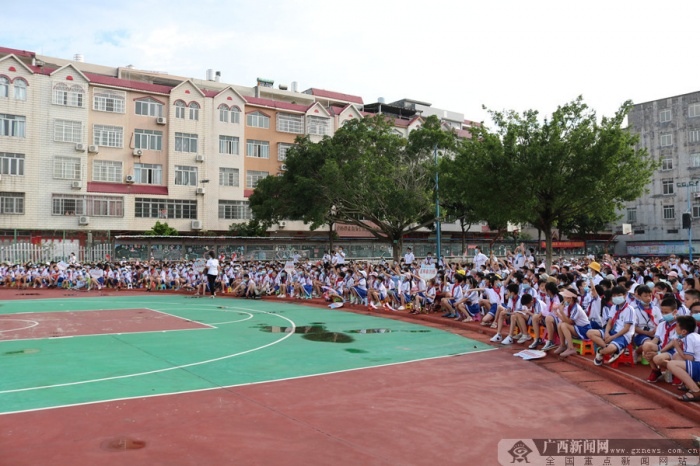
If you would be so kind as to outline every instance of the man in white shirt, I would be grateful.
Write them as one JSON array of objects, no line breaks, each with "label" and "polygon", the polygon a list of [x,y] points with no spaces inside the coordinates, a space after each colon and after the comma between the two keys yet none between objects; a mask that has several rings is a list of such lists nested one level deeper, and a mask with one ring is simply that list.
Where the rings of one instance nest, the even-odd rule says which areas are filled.
[{"label": "man in white shirt", "polygon": [[488,257],[480,251],[482,250],[478,246],[475,250],[474,265],[476,270],[479,271],[483,265],[485,265],[488,260]]},{"label": "man in white shirt", "polygon": [[408,247],[404,259],[405,264],[410,266],[413,262],[415,259],[415,257],[412,251],[412,247]]},{"label": "man in white shirt", "polygon": [[336,250],[335,254],[333,258],[333,265],[341,265],[345,263],[345,252],[344,254],[343,249],[340,245]]}]

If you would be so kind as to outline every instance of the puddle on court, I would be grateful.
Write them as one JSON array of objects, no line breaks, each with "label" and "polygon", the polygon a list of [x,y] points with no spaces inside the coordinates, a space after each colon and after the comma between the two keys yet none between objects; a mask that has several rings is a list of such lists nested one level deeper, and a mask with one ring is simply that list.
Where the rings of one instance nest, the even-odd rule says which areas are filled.
[{"label": "puddle on court", "polygon": [[27,354],[34,354],[39,352],[41,350],[34,348],[28,348],[26,349],[17,350],[13,351],[10,351],[2,353],[3,355],[8,356],[13,356]]},{"label": "puddle on court", "polygon": [[105,440],[100,444],[100,448],[107,451],[123,451],[141,449],[146,446],[146,442],[140,440],[134,439],[127,437],[119,437]]},{"label": "puddle on court", "polygon": [[338,332],[330,332],[322,325],[312,325],[308,326],[289,327],[271,326],[263,326],[259,327],[261,331],[271,333],[291,333],[293,329],[295,334],[302,334],[302,338],[310,341],[340,343],[349,343],[355,340],[351,336]]}]

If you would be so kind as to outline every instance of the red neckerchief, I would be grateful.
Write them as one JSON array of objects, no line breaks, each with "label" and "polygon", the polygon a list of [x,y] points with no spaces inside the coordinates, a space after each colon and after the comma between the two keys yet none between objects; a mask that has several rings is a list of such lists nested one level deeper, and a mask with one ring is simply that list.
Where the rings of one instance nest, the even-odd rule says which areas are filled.
[{"label": "red neckerchief", "polygon": [[511,311],[515,311],[518,295],[513,295],[515,296],[511,299],[513,300],[512,302]]},{"label": "red neckerchief", "polygon": [[629,304],[628,302],[625,302],[624,306],[616,311],[616,312],[612,320],[611,328],[613,327],[620,314],[626,309]]},{"label": "red neckerchief", "polygon": [[663,342],[661,348],[665,347],[668,343],[671,331],[675,329],[677,322],[674,321],[672,325],[670,327],[667,322],[666,324],[666,328]]},{"label": "red neckerchief", "polygon": [[678,301],[682,302],[682,303],[686,301],[682,298],[681,299],[680,293],[674,293],[674,295]]},{"label": "red neckerchief", "polygon": [[[648,318],[648,323],[655,323],[652,314],[651,306],[650,304],[648,309],[647,309],[643,307],[641,309],[647,314]],[[640,304],[645,304],[641,302],[640,302]]]},{"label": "red neckerchief", "polygon": [[570,318],[571,317],[571,313],[572,309],[576,306],[576,302],[574,301],[568,308],[566,311],[566,316]]}]

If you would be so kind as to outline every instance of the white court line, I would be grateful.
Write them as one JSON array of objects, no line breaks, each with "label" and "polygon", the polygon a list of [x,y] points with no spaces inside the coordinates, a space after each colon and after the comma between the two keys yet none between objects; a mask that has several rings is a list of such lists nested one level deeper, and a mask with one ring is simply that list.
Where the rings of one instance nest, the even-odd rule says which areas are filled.
[{"label": "white court line", "polygon": [[203,361],[156,370],[110,377],[58,384],[0,391],[0,395],[10,393],[14,393],[32,391],[60,387],[80,385],[97,382],[127,378],[166,372],[174,370],[206,364],[239,356],[270,347],[283,341],[293,335],[296,328],[296,324],[292,320],[280,315],[264,311],[260,311],[243,308],[237,308],[246,311],[258,312],[279,317],[289,322],[292,327],[292,331],[284,336],[280,339],[259,347],[228,355]]},{"label": "white court line", "polygon": [[5,330],[0,330],[0,333],[17,331],[32,328],[40,324],[39,323],[39,322],[31,320],[21,319],[15,319],[9,318],[5,319],[0,317],[0,322],[8,321],[27,322],[34,324],[24,327],[16,328]]},{"label": "white court line", "polygon": [[159,397],[202,392],[227,389],[271,383],[302,379],[330,375],[387,367],[431,360],[434,360],[498,350],[498,348],[494,347],[481,350],[467,352],[448,355],[429,357],[406,361],[363,367],[313,374],[264,381],[252,382],[223,386],[166,393],[149,395],[126,397],[95,401],[62,405],[40,408],[36,408],[0,413],[0,416],[10,414],[52,410],[62,408],[93,405],[94,404],[107,403],[126,400]]}]

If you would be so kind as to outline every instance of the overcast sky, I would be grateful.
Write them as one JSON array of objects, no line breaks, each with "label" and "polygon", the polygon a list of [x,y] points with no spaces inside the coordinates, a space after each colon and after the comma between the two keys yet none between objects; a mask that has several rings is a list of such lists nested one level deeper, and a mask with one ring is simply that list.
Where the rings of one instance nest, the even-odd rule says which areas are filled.
[{"label": "overcast sky", "polygon": [[0,19],[0,45],[68,59],[76,53],[84,54],[85,61],[114,67],[132,64],[137,68],[203,79],[208,68],[222,71],[222,82],[253,86],[258,76],[275,80],[275,86],[297,81],[301,90],[314,87],[358,95],[368,104],[383,96],[388,103],[406,97],[433,103],[435,107],[463,113],[467,119],[481,121],[489,118],[482,108],[523,110],[532,108],[546,114],[579,95],[601,115],[610,115],[628,98],[637,103],[700,90],[697,59],[698,1],[600,0],[579,1],[553,0],[454,0],[352,0],[284,0],[250,1],[228,0],[121,0],[117,2],[27,0],[3,9]]}]

